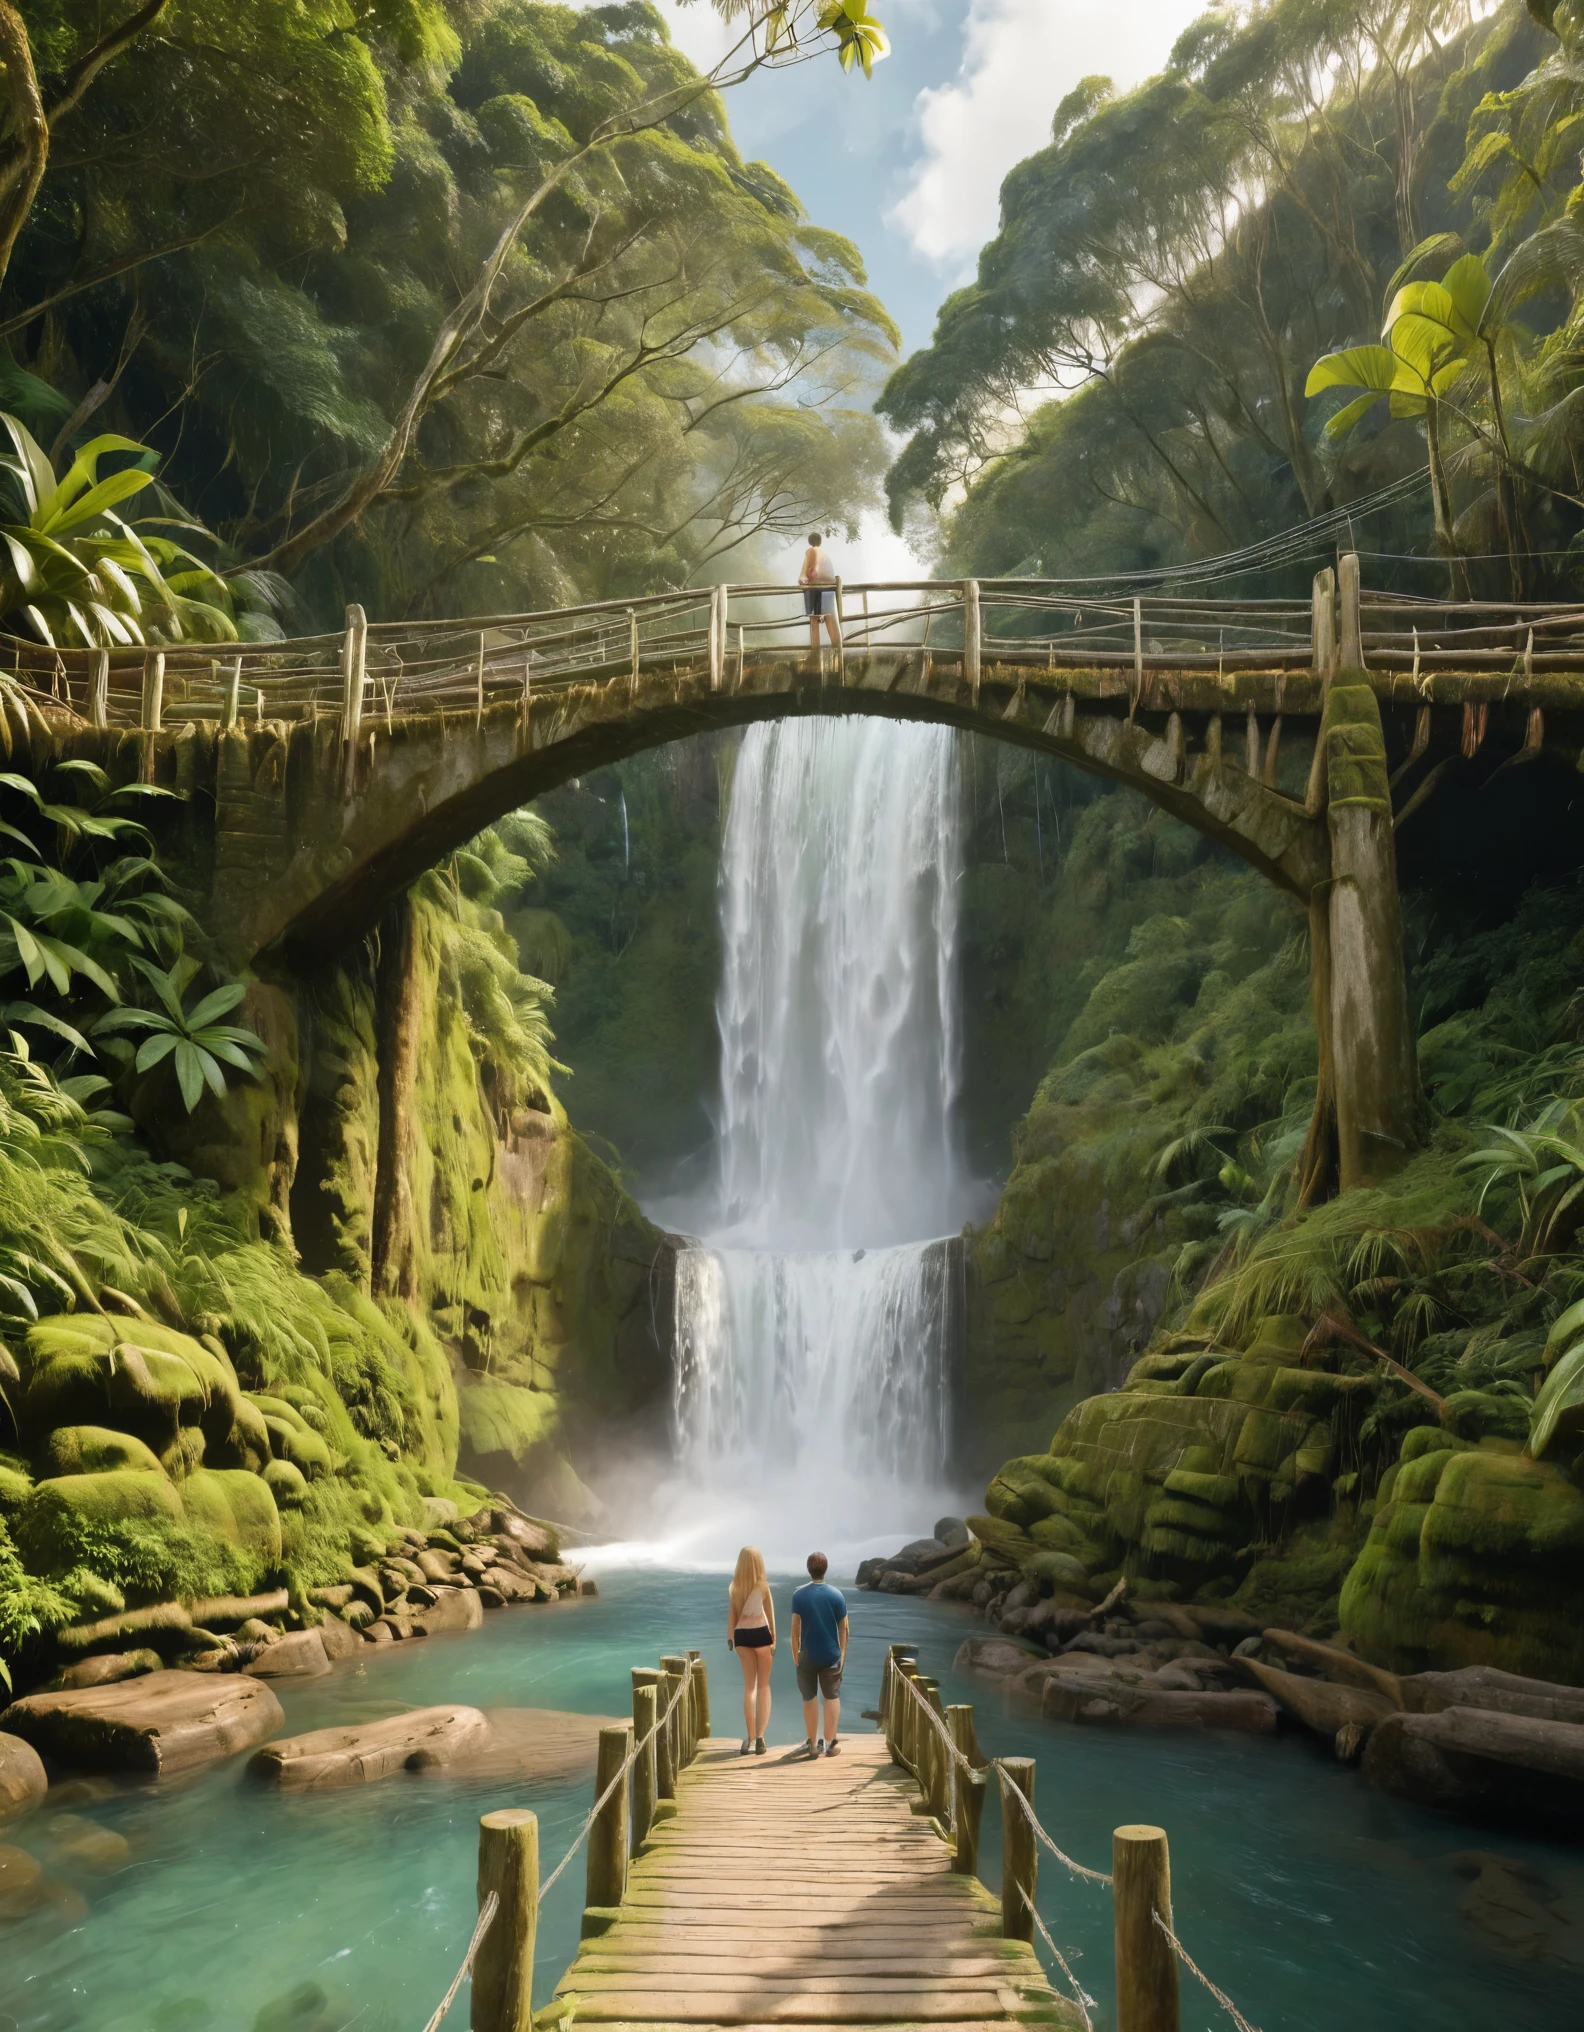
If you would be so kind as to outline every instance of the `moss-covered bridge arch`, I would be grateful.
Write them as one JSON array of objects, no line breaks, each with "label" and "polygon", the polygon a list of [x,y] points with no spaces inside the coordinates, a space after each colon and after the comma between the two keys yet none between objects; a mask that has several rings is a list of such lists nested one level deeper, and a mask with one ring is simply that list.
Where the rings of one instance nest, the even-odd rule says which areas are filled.
[{"label": "moss-covered bridge arch", "polygon": [[799,714],[863,714],[951,726],[1036,750],[1128,786],[1258,870],[1308,909],[1321,1079],[1305,1171],[1308,1196],[1382,1176],[1417,1139],[1418,1094],[1396,887],[1394,828],[1493,729],[1513,760],[1536,759],[1547,744],[1545,717],[1570,740],[1577,680],[1564,676],[1487,677],[1461,678],[1382,675],[1287,667],[1219,669],[1206,657],[1061,668],[1046,654],[904,646],[828,656],[823,670],[801,655],[751,649],[725,657],[713,629],[710,641],[665,659],[636,659],[539,684],[487,685],[481,632],[476,697],[462,710],[302,711],[294,718],[238,715],[235,686],[226,718],[128,732],[55,715],[53,741],[190,792],[180,857],[213,935],[235,963],[287,978],[310,975],[364,938],[419,874],[499,817],[568,779],[695,733]]}]

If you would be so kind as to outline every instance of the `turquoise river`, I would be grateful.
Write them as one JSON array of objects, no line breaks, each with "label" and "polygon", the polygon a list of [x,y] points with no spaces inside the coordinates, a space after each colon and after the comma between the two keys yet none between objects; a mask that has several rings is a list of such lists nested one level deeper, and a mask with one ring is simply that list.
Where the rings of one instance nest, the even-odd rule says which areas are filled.
[{"label": "turquoise river", "polygon": [[[1157,1821],[1170,1833],[1177,1926],[1187,1947],[1261,2032],[1556,2032],[1579,2023],[1584,1947],[1584,1863],[1572,1851],[1428,1816],[1380,1797],[1305,1740],[1088,1731],[1014,1714],[989,1684],[950,1671],[958,1643],[984,1626],[959,1609],[851,1592],[853,1634],[845,1722],[855,1731],[876,1694],[885,1644],[911,1638],[952,1699],[975,1701],[985,1750],[1036,1756],[1039,1812],[1058,1842],[1080,1861],[1106,1869],[1115,1824]],[[78,1877],[51,1858],[48,1808],[5,1830],[87,1898],[87,1918],[0,1925],[0,2032],[421,2032],[462,1956],[472,1927],[477,1815],[496,1806],[526,1804],[539,1811],[545,1872],[562,1856],[591,1801],[590,1783],[517,1788],[405,1776],[365,1789],[291,1798],[252,1789],[239,1760],[168,1786],[131,1788],[73,1808],[127,1837],[131,1860],[110,1876]],[[644,1570],[602,1574],[600,1598],[553,1609],[497,1612],[479,1633],[380,1649],[320,1680],[279,1685],[291,1732],[444,1700],[622,1715],[629,1699],[628,1667],[692,1646],[709,1661],[716,1733],[735,1731],[741,1681],[724,1643],[724,1578]],[[1506,1953],[1460,1909],[1469,1894],[1469,1850],[1511,1858],[1523,1883],[1544,1879],[1549,1910],[1574,1918],[1552,1936],[1572,1963]],[[1111,2024],[1110,1908],[1104,1889],[1070,1878],[1046,1858],[1039,1883],[1042,1914],[1096,2003],[1097,2028]],[[584,1882],[579,1860],[552,1890],[540,1922],[536,1993],[547,1998],[575,1949]],[[784,1644],[776,1659],[773,1753],[800,1740],[800,1718]],[[1184,1994],[1184,2032],[1230,2023],[1191,1982]],[[986,1813],[986,1877],[995,1883],[999,1834],[993,1804]],[[448,2022],[458,2032],[468,2021],[465,1989]]]}]

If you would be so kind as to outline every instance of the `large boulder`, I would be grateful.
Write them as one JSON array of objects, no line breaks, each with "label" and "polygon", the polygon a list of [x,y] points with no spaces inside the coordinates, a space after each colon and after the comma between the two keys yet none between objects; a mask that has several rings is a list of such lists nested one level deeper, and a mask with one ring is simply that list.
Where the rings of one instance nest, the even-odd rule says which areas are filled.
[{"label": "large boulder", "polygon": [[223,1759],[274,1734],[285,1720],[278,1701],[268,1687],[248,1677],[165,1670],[108,1686],[31,1695],[13,1703],[0,1714],[5,1729],[56,1761],[75,1768],[166,1776]]},{"label": "large boulder", "polygon": [[1374,1729],[1364,1755],[1364,1772],[1371,1781],[1391,1794],[1449,1812],[1548,1823],[1576,1836],[1584,1831],[1584,1729],[1575,1724],[1459,1707],[1431,1714],[1404,1713],[1387,1717]]},{"label": "large boulder", "polygon": [[1050,1676],[1044,1680],[1041,1708],[1044,1717],[1088,1725],[1186,1729],[1221,1729],[1252,1733],[1274,1733],[1279,1712],[1274,1701],[1261,1691],[1243,1690],[1223,1692],[1172,1690],[1126,1684],[1098,1678],[1087,1680]]},{"label": "large boulder", "polygon": [[218,1470],[205,1467],[193,1470],[180,1485],[180,1496],[186,1519],[251,1556],[262,1567],[277,1567],[282,1553],[281,1521],[273,1493],[262,1477],[240,1469]]},{"label": "large boulder", "polygon": [[319,1628],[313,1628],[285,1635],[260,1652],[244,1669],[246,1675],[255,1679],[272,1679],[321,1675],[331,1668]]},{"label": "large boulder", "polygon": [[413,1619],[414,1627],[426,1636],[451,1631],[469,1631],[482,1626],[485,1606],[472,1588],[444,1587],[435,1589],[433,1604],[422,1609]]},{"label": "large boulder", "polygon": [[163,1472],[159,1457],[141,1440],[132,1435],[93,1425],[59,1426],[46,1436],[40,1462],[49,1476],[55,1477],[129,1469],[156,1474]]},{"label": "large boulder", "polygon": [[47,1775],[41,1760],[32,1745],[19,1736],[0,1732],[0,1822],[30,1810],[42,1800],[48,1787]]},{"label": "large boulder", "polygon": [[1407,1433],[1398,1464],[1385,1475],[1369,1536],[1342,1589],[1342,1627],[1354,1650],[1402,1674],[1490,1665],[1551,1681],[1584,1685],[1584,1491],[1558,1464],[1528,1459],[1514,1442],[1492,1438],[1473,1445],[1439,1428],[1422,1427]]},{"label": "large boulder", "polygon": [[369,1783],[403,1770],[440,1769],[453,1763],[469,1748],[480,1748],[489,1727],[482,1711],[466,1706],[438,1706],[359,1724],[323,1729],[265,1744],[248,1762],[248,1776],[282,1790],[327,1790]]}]

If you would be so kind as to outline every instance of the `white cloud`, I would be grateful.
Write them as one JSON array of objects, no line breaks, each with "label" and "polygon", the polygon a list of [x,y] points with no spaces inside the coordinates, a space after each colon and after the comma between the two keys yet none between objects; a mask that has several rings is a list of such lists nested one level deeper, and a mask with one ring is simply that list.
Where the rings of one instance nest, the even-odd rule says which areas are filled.
[{"label": "white cloud", "polygon": [[918,94],[916,115],[923,150],[902,197],[886,216],[920,253],[957,278],[966,278],[979,248],[997,229],[1000,184],[1013,165],[1048,142],[1051,119],[1060,100],[1084,76],[1100,72],[1125,90],[1160,68],[1181,30],[1206,9],[1206,0],[1133,0],[1125,8],[1099,0],[972,0],[964,30],[964,54],[956,79]]}]

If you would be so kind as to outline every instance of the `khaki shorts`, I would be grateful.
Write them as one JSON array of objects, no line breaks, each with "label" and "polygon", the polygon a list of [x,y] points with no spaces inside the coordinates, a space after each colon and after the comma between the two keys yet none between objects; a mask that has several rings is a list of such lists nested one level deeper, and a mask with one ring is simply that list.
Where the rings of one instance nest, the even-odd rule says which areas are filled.
[{"label": "khaki shorts", "polygon": [[842,1662],[817,1665],[805,1657],[797,1663],[796,1673],[800,1694],[804,1702],[816,1699],[816,1690],[824,1699],[834,1701],[839,1697],[843,1674]]}]

